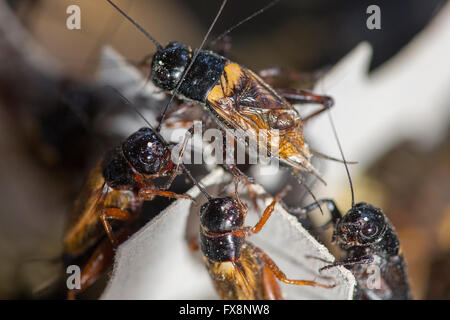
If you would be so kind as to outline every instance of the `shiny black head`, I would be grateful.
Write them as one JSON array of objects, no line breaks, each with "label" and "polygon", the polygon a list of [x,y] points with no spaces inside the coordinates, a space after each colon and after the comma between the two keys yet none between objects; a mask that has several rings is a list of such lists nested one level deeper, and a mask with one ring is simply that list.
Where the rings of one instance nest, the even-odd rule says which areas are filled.
[{"label": "shiny black head", "polygon": [[239,229],[243,226],[247,209],[242,203],[237,200],[230,197],[224,197],[222,198],[215,198],[210,200],[201,207],[200,212],[200,221],[203,228],[207,231],[213,233],[218,233],[227,232]]},{"label": "shiny black head", "polygon": [[344,249],[357,246],[359,247],[370,246],[383,240],[383,238],[389,224],[386,217],[380,209],[368,203],[360,202],[355,205],[340,219],[335,228],[334,235],[340,246]]},{"label": "shiny black head", "polygon": [[107,153],[103,159],[102,166],[102,173],[105,180],[109,187],[116,189],[127,188],[133,185],[133,171],[127,162],[124,158],[122,154],[120,146],[112,150]]},{"label": "shiny black head", "polygon": [[158,87],[165,90],[174,90],[182,75],[192,57],[192,49],[186,45],[179,42],[171,42],[164,48],[157,51],[153,57],[151,69],[151,81]]},{"label": "shiny black head", "polygon": [[137,172],[146,175],[154,175],[162,172],[171,163],[169,150],[152,129],[144,127],[134,133],[123,143],[122,148],[124,156]]}]

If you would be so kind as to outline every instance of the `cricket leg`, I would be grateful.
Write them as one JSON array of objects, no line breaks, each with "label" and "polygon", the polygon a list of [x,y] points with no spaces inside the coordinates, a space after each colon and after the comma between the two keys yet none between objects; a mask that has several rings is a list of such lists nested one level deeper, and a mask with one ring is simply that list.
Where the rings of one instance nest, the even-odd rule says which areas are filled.
[{"label": "cricket leg", "polygon": [[[67,300],[76,300],[76,295],[82,292],[90,286],[101,276],[106,272],[113,263],[115,246],[114,247],[109,239],[104,239],[97,247],[82,270],[80,277],[80,289],[69,289],[67,293]],[[123,229],[117,233],[117,239],[119,244],[125,241],[131,233],[131,230],[127,229]]]},{"label": "cricket leg", "polygon": [[264,266],[262,271],[263,279],[264,299],[267,300],[283,300],[283,297],[279,283],[276,277],[272,271],[268,266]]},{"label": "cricket leg", "polygon": [[339,261],[337,261],[329,265],[323,267],[319,269],[319,272],[321,272],[328,269],[339,266],[347,266],[359,264],[371,264],[374,260],[373,256],[361,256],[363,257],[351,258]]},{"label": "cricket leg", "polygon": [[189,249],[191,250],[189,251],[194,251],[194,252],[199,250],[200,246],[199,245],[199,240],[197,236],[192,236],[187,239]]},{"label": "cricket leg", "polygon": [[[253,205],[256,210],[259,210],[257,203],[257,197],[256,193],[251,186],[251,185],[255,183],[254,179],[248,176],[244,173],[237,167],[236,162],[234,155],[234,146],[235,138],[227,139],[227,133],[222,129],[223,137],[223,156],[225,160],[222,166],[225,170],[232,174],[233,178],[236,182],[243,182],[245,185],[252,200]],[[232,142],[233,146],[229,146]],[[231,137],[231,135],[228,136]]]},{"label": "cricket leg", "polygon": [[129,212],[118,208],[105,208],[101,210],[100,218],[102,223],[108,237],[110,241],[113,246],[117,246],[117,240],[113,233],[112,228],[109,222],[109,220],[113,220],[126,221],[131,220],[133,217]]},{"label": "cricket leg", "polygon": [[314,84],[322,77],[324,72],[320,70],[316,72],[300,72],[292,69],[275,67],[264,69],[259,71],[258,74],[264,81],[273,87],[279,87],[292,86],[304,88],[312,88]]},{"label": "cricket leg", "polygon": [[184,194],[179,194],[169,191],[162,190],[151,188],[141,188],[138,193],[138,198],[142,200],[146,200],[148,201],[153,200],[155,196],[159,196],[171,198],[193,200],[191,196]]},{"label": "cricket leg", "polygon": [[280,281],[289,284],[298,285],[315,286],[313,287],[332,288],[336,286],[334,285],[327,285],[319,283],[314,281],[306,280],[295,280],[287,278],[285,274],[284,274],[270,257],[260,249],[259,248],[255,248],[261,258],[264,262],[266,266],[270,269],[276,278]]},{"label": "cricket leg", "polygon": [[242,232],[246,235],[248,236],[254,234],[255,234],[262,230],[263,227],[270,217],[274,210],[276,203],[280,201],[281,199],[285,194],[292,187],[288,186],[282,190],[273,200],[266,208],[263,214],[260,219],[254,227],[246,228],[242,230],[236,232]]},{"label": "cricket leg", "polygon": [[304,207],[290,207],[282,203],[283,206],[287,212],[294,216],[298,219],[302,219],[310,212],[318,208],[323,204],[326,204],[328,209],[330,212],[332,217],[332,221],[330,222],[337,223],[340,218],[342,217],[341,213],[333,199],[320,199],[315,202],[311,204]]},{"label": "cricket leg", "polygon": [[334,101],[331,97],[323,95],[318,95],[306,90],[294,89],[276,89],[276,91],[289,101],[293,103],[314,103],[321,104],[322,108],[303,118],[303,122],[306,122],[311,119],[317,116],[323,112],[329,109],[334,105]]}]

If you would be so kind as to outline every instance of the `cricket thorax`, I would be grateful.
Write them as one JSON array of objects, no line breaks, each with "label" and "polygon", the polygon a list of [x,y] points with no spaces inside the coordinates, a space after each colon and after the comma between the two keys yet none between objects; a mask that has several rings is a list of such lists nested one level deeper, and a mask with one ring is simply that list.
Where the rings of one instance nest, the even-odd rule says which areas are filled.
[{"label": "cricket thorax", "polygon": [[[156,53],[153,58],[151,76],[152,82],[158,87],[164,90],[173,91],[179,85],[176,95],[183,99],[204,103],[209,92],[213,88],[223,71],[227,59],[210,51],[204,50],[200,50],[193,52],[189,46],[179,42],[170,42],[167,46]],[[195,61],[191,66],[189,70],[187,70],[195,54],[197,54]]]}]

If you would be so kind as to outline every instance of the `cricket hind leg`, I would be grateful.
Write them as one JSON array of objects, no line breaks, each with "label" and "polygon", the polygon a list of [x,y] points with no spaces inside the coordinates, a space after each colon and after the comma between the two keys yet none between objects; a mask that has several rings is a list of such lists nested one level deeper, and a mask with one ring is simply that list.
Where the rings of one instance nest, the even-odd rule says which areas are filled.
[{"label": "cricket hind leg", "polygon": [[332,97],[324,95],[319,95],[306,90],[296,89],[276,89],[276,91],[289,101],[293,103],[311,103],[320,104],[323,106],[318,110],[303,118],[304,123],[313,118],[319,115],[323,112],[330,109],[334,105],[334,101]]},{"label": "cricket hind leg", "polygon": [[[108,238],[104,238],[98,245],[81,271],[80,278],[80,289],[68,289],[67,294],[67,300],[75,300],[78,294],[84,291],[103,275],[112,266],[115,253],[115,247]],[[132,229],[128,228],[125,228],[117,232],[117,243],[119,244],[125,241],[132,233]]]},{"label": "cricket hind leg", "polygon": [[281,80],[285,80],[298,83],[310,83],[309,88],[323,76],[323,72],[309,73],[302,73],[290,69],[280,68],[271,68],[262,70],[258,73],[266,82],[274,87],[279,87],[275,90],[286,99],[292,103],[314,103],[321,104],[322,108],[314,112],[303,119],[303,122],[307,122],[310,119],[315,117],[325,111],[331,108],[334,104],[334,100],[328,96],[315,94],[307,90],[299,89],[279,88],[281,84],[286,85],[286,81],[282,84]]},{"label": "cricket hind leg", "polygon": [[264,299],[267,300],[283,300],[283,296],[278,282],[277,279],[269,267],[265,266],[264,265],[262,272],[263,279]]},{"label": "cricket hind leg", "polygon": [[116,238],[113,232],[112,227],[109,221],[110,220],[128,221],[133,219],[135,217],[127,211],[119,208],[105,208],[101,210],[100,219],[107,235],[110,241],[113,246],[117,246],[118,243]]},{"label": "cricket hind leg", "polygon": [[265,265],[273,274],[278,280],[284,283],[296,285],[304,285],[309,286],[320,287],[329,289],[334,287],[337,285],[328,285],[309,280],[296,280],[287,278],[287,277],[269,256],[264,252],[260,249],[255,247],[255,250],[258,254]]},{"label": "cricket hind leg", "polygon": [[299,72],[293,69],[276,67],[264,69],[259,71],[258,74],[265,82],[273,87],[288,87],[292,86],[299,87],[306,89],[312,89],[313,85],[323,76],[325,70],[320,70],[316,72]]},{"label": "cricket hind leg", "polygon": [[67,300],[75,300],[77,295],[86,290],[90,286],[112,265],[114,254],[114,248],[109,239],[104,239],[95,250],[91,257],[83,268],[81,272],[80,279],[80,289],[69,289],[67,293]]}]

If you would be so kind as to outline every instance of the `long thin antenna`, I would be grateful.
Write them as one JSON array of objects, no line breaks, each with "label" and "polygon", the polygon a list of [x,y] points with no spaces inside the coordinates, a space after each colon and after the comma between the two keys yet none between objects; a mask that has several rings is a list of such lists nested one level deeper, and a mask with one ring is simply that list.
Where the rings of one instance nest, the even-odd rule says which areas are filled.
[{"label": "long thin antenna", "polygon": [[303,178],[298,170],[298,169],[293,168],[295,169],[290,170],[291,174],[296,178],[300,185],[304,185],[303,186],[307,191],[313,199],[316,204],[317,202],[320,212],[321,210],[322,216],[324,213],[322,209],[321,206],[316,197],[312,191],[308,186],[303,179]]},{"label": "long thin antenna", "polygon": [[156,45],[158,51],[161,51],[163,48],[159,42],[154,38],[142,27],[134,20],[129,16],[120,8],[113,2],[110,0],[105,0],[109,3],[120,13],[128,20],[140,31]]},{"label": "long thin antenna", "polygon": [[[217,14],[209,28],[200,46],[195,52],[195,53],[190,63],[187,68],[184,72],[181,78],[176,87],[172,93],[171,97],[168,103],[164,109],[160,118],[161,118],[160,122],[156,130],[158,132],[160,131],[161,127],[166,115],[166,113],[176,94],[176,93],[179,89],[185,77],[191,68],[195,61],[200,51],[204,46],[207,39],[214,26],[222,12],[228,0],[224,0]],[[106,0],[109,1],[111,0]]]},{"label": "long thin antenna", "polygon": [[210,42],[211,45],[213,45],[218,41],[225,37],[225,36],[244,23],[250,20],[256,16],[262,13],[280,1],[281,0],[274,0],[269,3],[269,4],[257,11],[252,14],[246,18],[242,20],[227,30]]},{"label": "long thin antenna", "polygon": [[[334,157],[327,155],[318,151],[310,149],[311,153],[316,156],[321,158],[337,162],[342,163],[344,163],[344,161],[340,159],[338,159]],[[347,164],[358,164],[358,162],[356,161],[347,161]]]},{"label": "long thin antenna", "polygon": [[[193,182],[205,196],[208,200],[212,200],[213,199],[208,193],[204,187],[195,179],[191,173],[181,161],[179,164],[183,169],[183,170],[189,177]],[[154,128],[152,126],[149,122],[135,106],[134,104],[129,101],[126,97],[121,94],[118,90],[111,86],[108,87],[110,87],[114,90],[117,95],[128,105],[132,107],[139,116],[147,123],[150,128]],[[160,132],[156,132],[156,134],[161,141],[166,145],[168,145],[168,144],[165,140],[159,133]]]},{"label": "long thin antenna", "polygon": [[348,178],[350,186],[352,199],[352,208],[354,205],[354,190],[352,181],[347,163],[343,151],[334,123],[332,116],[330,111],[328,111],[328,117],[337,143],[343,160]]},{"label": "long thin antenna", "polygon": [[[317,170],[311,164],[311,166],[307,168],[309,173],[313,174],[317,178],[326,186],[327,185],[326,181],[322,178]],[[302,150],[298,149],[289,137],[286,137],[288,141],[289,141],[296,151],[304,157],[307,158],[305,154]],[[294,168],[294,170],[299,170],[295,168]]]},{"label": "long thin antenna", "polygon": [[[153,127],[151,124],[145,117],[138,109],[134,104],[123,95],[115,88],[113,86],[107,85],[107,87],[110,87],[125,103],[126,104],[134,109],[134,110],[144,121],[149,127],[149,128],[153,129]],[[166,146],[169,145],[162,135],[158,132],[154,131],[157,136]]]},{"label": "long thin antenna", "polygon": [[208,201],[213,199],[202,185],[193,177],[191,173],[185,166],[181,161],[179,165],[183,168],[184,173],[185,171],[186,173],[192,181],[199,189],[205,196],[208,200]]},{"label": "long thin antenna", "polygon": [[[348,166],[348,162],[346,161],[344,153],[337,132],[334,122],[332,117],[331,110],[328,109],[327,112],[329,120],[330,123],[333,131],[334,136],[338,146],[346,171],[346,172],[349,182],[351,193],[351,205],[353,208],[354,204],[354,189],[353,184],[349,170]],[[324,88],[325,88],[323,80],[321,83],[319,79],[318,83],[322,86],[323,92],[325,92]]]},{"label": "long thin antenna", "polygon": [[133,108],[136,113],[143,119],[150,128],[154,128],[153,127],[150,123],[137,108],[133,103],[132,103],[115,88],[113,86],[109,85],[105,86],[108,87],[112,89],[125,103],[126,104]]},{"label": "long thin antenna", "polygon": [[[120,26],[121,26],[122,20],[118,23],[115,20],[115,13],[112,13],[107,22],[100,35],[99,35],[95,44],[89,51],[90,51],[88,55],[87,54],[88,59],[87,60],[84,64],[82,70],[87,72],[89,67],[90,69],[92,60],[91,58],[97,51],[97,44],[99,43],[101,44],[106,42],[106,40],[116,33]],[[130,7],[134,5],[134,2],[130,2],[127,4],[129,4],[126,10],[129,11]]]},{"label": "long thin antenna", "polygon": [[81,111],[77,109],[73,102],[65,95],[62,95],[62,100],[70,109],[81,122],[84,128],[89,135],[93,137],[94,143],[98,149],[98,150],[102,150],[104,146],[102,142],[99,138],[94,132],[89,124],[90,120],[89,119],[86,115],[86,113],[82,113]]}]

